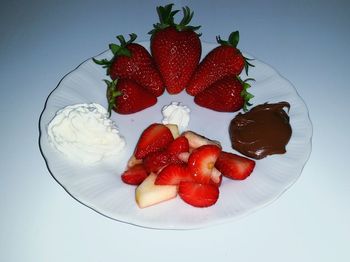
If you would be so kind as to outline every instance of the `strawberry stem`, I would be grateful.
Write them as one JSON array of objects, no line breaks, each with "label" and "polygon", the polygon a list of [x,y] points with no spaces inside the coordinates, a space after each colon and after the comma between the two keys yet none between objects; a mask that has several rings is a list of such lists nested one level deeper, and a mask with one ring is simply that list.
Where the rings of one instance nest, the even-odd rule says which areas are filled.
[{"label": "strawberry stem", "polygon": [[[235,31],[231,33],[228,39],[229,40],[222,40],[220,36],[217,36],[216,39],[218,44],[223,45],[231,46],[235,48],[237,48],[237,46],[239,42],[239,31]],[[242,54],[244,61],[244,67],[246,75],[248,75],[249,66],[250,67],[255,67],[252,63],[248,62],[253,60],[255,59],[251,59],[244,57]],[[240,49],[239,52],[241,52]]]},{"label": "strawberry stem", "polygon": [[220,36],[217,36],[216,38],[217,42],[221,45],[226,45],[231,46],[235,48],[237,48],[237,47],[239,40],[239,31],[234,31],[236,32],[232,32],[229,37],[228,40],[222,40]]},{"label": "strawberry stem", "polygon": [[116,108],[115,100],[118,96],[122,95],[122,92],[118,90],[117,89],[117,85],[118,79],[111,81],[105,79],[104,81],[107,85],[107,94],[108,108],[109,118],[111,115],[112,110],[115,106]]},{"label": "strawberry stem", "polygon": [[193,26],[189,25],[189,24],[193,17],[194,13],[188,6],[183,7],[182,9],[183,13],[183,17],[179,24],[176,24],[174,20],[175,15],[180,11],[178,10],[172,10],[174,4],[170,4],[163,6],[159,6],[156,8],[159,18],[159,23],[153,24],[154,29],[152,29],[149,33],[149,34],[154,35],[156,32],[169,27],[174,27],[177,31],[181,31],[190,30],[194,31],[198,30],[201,26]]},{"label": "strawberry stem", "polygon": [[94,58],[93,57],[93,61],[97,64],[102,66],[102,67],[107,69],[107,75],[109,75],[109,70],[115,58],[119,56],[124,56],[131,57],[132,54],[131,54],[130,50],[127,49],[127,45],[130,44],[136,40],[137,36],[135,33],[128,34],[130,38],[127,42],[124,37],[125,36],[119,35],[115,37],[120,41],[120,45],[115,44],[113,43],[109,44],[109,48],[113,54],[113,56],[111,60],[106,59],[98,60]]},{"label": "strawberry stem", "polygon": [[246,82],[250,81],[254,81],[256,80],[252,78],[248,78],[243,81],[238,75],[237,78],[241,83],[243,87],[243,88],[240,95],[241,95],[244,100],[243,109],[244,112],[247,112],[248,110],[248,106],[250,106],[252,105],[249,101],[255,96],[248,92],[248,88],[249,88],[252,86],[248,83]]},{"label": "strawberry stem", "polygon": [[252,64],[248,61],[251,61],[255,59],[251,59],[243,56],[244,60],[244,67],[246,75],[248,76],[248,73],[249,67],[254,67],[256,66]]}]

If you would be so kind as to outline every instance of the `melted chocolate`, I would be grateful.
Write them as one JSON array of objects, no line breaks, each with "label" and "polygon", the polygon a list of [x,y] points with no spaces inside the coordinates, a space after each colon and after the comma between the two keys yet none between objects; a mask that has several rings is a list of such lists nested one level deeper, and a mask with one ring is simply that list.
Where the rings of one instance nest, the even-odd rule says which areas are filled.
[{"label": "melted chocolate", "polygon": [[269,155],[276,154],[282,154],[286,152],[285,148],[291,137],[292,131],[289,121],[289,115],[283,110],[286,106],[289,112],[290,106],[289,102],[281,102],[273,104],[264,103],[253,108],[248,112],[244,114],[240,113],[231,121],[229,130],[232,146],[234,149],[247,156],[256,159],[261,159]]}]

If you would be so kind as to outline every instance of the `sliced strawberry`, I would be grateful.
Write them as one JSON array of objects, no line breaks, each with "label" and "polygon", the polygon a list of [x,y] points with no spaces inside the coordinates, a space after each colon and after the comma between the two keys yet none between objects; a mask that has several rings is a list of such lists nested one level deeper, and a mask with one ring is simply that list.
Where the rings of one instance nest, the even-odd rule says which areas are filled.
[{"label": "sliced strawberry", "polygon": [[161,170],[156,179],[155,184],[158,185],[177,185],[182,181],[193,181],[193,178],[191,174],[188,169],[186,164],[174,164],[172,163],[167,166],[163,169]]},{"label": "sliced strawberry", "polygon": [[142,183],[143,181],[148,175],[149,174],[144,167],[143,164],[136,164],[125,171],[121,176],[122,181],[127,184],[134,185],[138,185]]},{"label": "sliced strawberry", "polygon": [[167,152],[174,155],[178,155],[181,153],[190,151],[189,150],[189,142],[187,138],[183,136],[180,136],[177,138],[172,142],[171,142],[167,148]]},{"label": "sliced strawberry", "polygon": [[179,189],[178,193],[181,198],[187,203],[193,206],[198,207],[208,207],[215,204],[217,202],[219,195],[219,190],[217,186],[210,184],[200,184],[193,182],[184,181],[179,183]]},{"label": "sliced strawberry", "polygon": [[167,151],[163,150],[158,150],[160,151],[153,152],[149,154],[143,159],[143,163],[145,167],[145,169],[149,172],[157,173],[159,173],[157,172],[170,163],[171,159],[170,155]]},{"label": "sliced strawberry", "polygon": [[242,180],[246,178],[251,174],[254,169],[255,165],[255,161],[252,160],[235,154],[222,151],[215,164],[215,167],[225,176],[232,179],[238,180]]},{"label": "sliced strawberry", "polygon": [[161,124],[156,123],[151,125],[143,131],[136,147],[135,152],[135,157],[138,159],[142,159],[147,155],[150,153],[155,152],[159,150],[165,149],[174,139],[172,134],[169,128],[162,124]]},{"label": "sliced strawberry", "polygon": [[136,158],[133,154],[128,161],[127,164],[127,168],[129,168],[133,166],[138,164],[142,164],[142,159],[136,159]]},{"label": "sliced strawberry", "polygon": [[188,162],[188,166],[190,171],[194,177],[195,181],[199,183],[203,183],[205,184],[210,183],[212,171],[214,167],[216,161],[220,154],[221,150],[218,146],[214,145],[204,145],[192,151],[191,155],[189,157]]}]

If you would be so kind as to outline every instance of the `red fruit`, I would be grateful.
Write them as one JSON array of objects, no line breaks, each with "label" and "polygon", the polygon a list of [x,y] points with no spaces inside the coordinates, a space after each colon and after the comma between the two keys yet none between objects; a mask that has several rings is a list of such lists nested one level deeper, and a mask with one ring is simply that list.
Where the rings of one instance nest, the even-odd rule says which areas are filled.
[{"label": "red fruit", "polygon": [[220,155],[215,164],[215,167],[225,176],[232,179],[238,180],[242,180],[246,178],[251,174],[254,169],[255,165],[255,161],[252,160],[235,154],[222,151]]},{"label": "red fruit", "polygon": [[150,153],[165,149],[174,139],[172,134],[169,128],[162,124],[155,123],[146,128],[143,132],[136,146],[135,153],[135,157],[138,159],[142,159]]},{"label": "red fruit", "polygon": [[138,185],[142,183],[144,179],[148,176],[149,173],[146,170],[142,164],[138,164],[131,167],[122,174],[121,177],[122,181],[127,184],[134,185]]},{"label": "red fruit", "polygon": [[155,182],[156,185],[178,185],[180,182],[185,181],[193,181],[193,178],[185,164],[170,164],[161,170],[156,179]]},{"label": "red fruit", "polygon": [[216,161],[220,154],[221,150],[218,146],[214,145],[204,145],[192,151],[191,155],[189,156],[188,163],[188,167],[196,182],[206,184],[210,183],[212,171],[214,167]]},{"label": "red fruit", "polygon": [[211,109],[216,111],[223,112],[233,112],[237,111],[241,109],[247,110],[247,106],[251,105],[248,101],[254,96],[247,92],[247,90],[250,86],[248,83],[244,82],[237,76],[233,76],[229,75],[222,78],[215,82],[205,89],[196,95],[194,99],[195,103],[203,107]]},{"label": "red fruit", "polygon": [[171,159],[170,154],[164,150],[160,150],[149,154],[145,157],[144,156],[143,163],[144,165],[146,170],[149,172],[157,173],[159,173],[157,172],[170,163]]},{"label": "red fruit", "polygon": [[183,181],[185,182],[181,182],[180,181],[178,194],[185,202],[193,206],[198,207],[208,207],[215,204],[217,202],[219,195],[219,190],[217,186],[210,184],[200,184],[193,182],[187,182]]},{"label": "red fruit", "polygon": [[105,80],[107,87],[108,111],[110,115],[112,110],[120,114],[132,114],[154,105],[157,101],[156,97],[141,86],[132,80],[126,79],[118,79],[111,81]]},{"label": "red fruit", "polygon": [[167,148],[167,151],[169,154],[176,155],[176,156],[180,154],[181,153],[190,151],[189,150],[189,142],[187,138],[183,136],[180,136],[177,138],[172,142],[171,142]]},{"label": "red fruit", "polygon": [[105,59],[99,60],[94,59],[95,63],[102,65],[107,69],[107,73],[113,81],[118,78],[124,78],[133,80],[146,89],[155,96],[160,96],[164,92],[165,88],[159,72],[149,52],[142,46],[132,42],[137,38],[136,34],[130,34],[130,39],[127,43],[122,35],[116,36],[121,45],[111,44],[109,46],[114,55],[112,59],[110,60]]},{"label": "red fruit", "polygon": [[224,41],[218,35],[217,41],[220,45],[209,52],[203,60],[198,66],[187,87],[186,88],[187,93],[194,96],[200,92],[205,89],[218,80],[225,76],[232,75],[239,75],[245,67],[247,75],[248,73],[248,67],[253,65],[248,62],[249,59],[245,58],[242,54],[239,49],[236,48],[239,40],[239,31],[234,31],[236,32],[231,33],[228,41]]},{"label": "red fruit", "polygon": [[149,33],[152,34],[151,43],[151,52],[158,69],[164,81],[167,91],[171,94],[176,94],[182,91],[188,83],[200,60],[201,54],[201,44],[198,33],[193,32],[200,27],[189,26],[188,24],[192,18],[193,14],[188,7],[183,8],[184,17],[179,25],[174,23],[174,16],[179,10],[172,11],[173,4],[170,4],[163,7],[161,6],[157,7],[157,11],[161,22],[154,25],[154,29]]}]

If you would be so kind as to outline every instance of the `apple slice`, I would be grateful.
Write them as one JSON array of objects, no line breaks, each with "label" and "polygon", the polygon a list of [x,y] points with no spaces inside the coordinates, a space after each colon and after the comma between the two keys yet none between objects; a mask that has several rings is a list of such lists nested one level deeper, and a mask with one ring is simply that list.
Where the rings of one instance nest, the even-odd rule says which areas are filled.
[{"label": "apple slice", "polygon": [[157,175],[152,173],[136,188],[135,196],[136,202],[140,208],[145,208],[173,198],[177,196],[177,185],[155,185],[154,181],[155,182]]},{"label": "apple slice", "polygon": [[175,124],[166,124],[166,125],[170,130],[174,138],[175,139],[180,136],[179,129],[177,125]]},{"label": "apple slice", "polygon": [[185,132],[181,134],[186,137],[188,139],[189,145],[191,149],[195,149],[204,145],[215,145],[221,148],[221,146],[220,142],[213,140],[207,138],[192,131],[185,131]]}]

